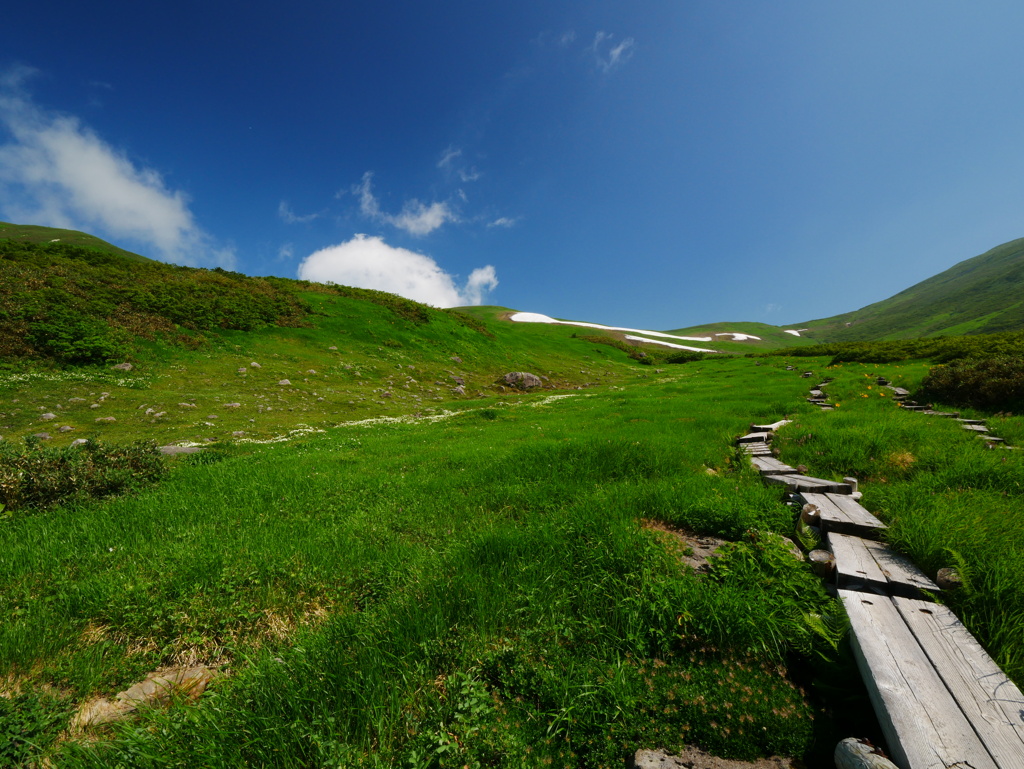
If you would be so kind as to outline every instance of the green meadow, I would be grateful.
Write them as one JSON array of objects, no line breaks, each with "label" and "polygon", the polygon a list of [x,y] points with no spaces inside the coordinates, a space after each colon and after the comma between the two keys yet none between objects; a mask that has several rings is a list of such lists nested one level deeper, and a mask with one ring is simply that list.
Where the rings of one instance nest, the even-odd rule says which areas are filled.
[{"label": "green meadow", "polygon": [[[890,523],[892,542],[928,569],[954,564],[968,577],[955,606],[1018,681],[1021,671],[1020,567],[1023,466],[1018,451],[991,451],[950,422],[899,411],[872,383],[879,372],[911,385],[926,372],[925,364],[849,364],[827,370],[839,409],[823,413],[803,400],[809,380],[775,362],[739,358],[690,363],[610,386],[483,399],[419,419],[344,424],[269,445],[223,442],[199,454],[177,459],[165,480],[118,498],[15,513],[0,528],[1,661],[9,696],[0,723],[13,736],[10,756],[27,763],[49,755],[57,766],[231,766],[618,766],[639,747],[699,745],[722,756],[745,758],[781,753],[821,761],[866,707],[842,640],[843,611],[778,535],[792,536],[796,512],[744,465],[731,443],[751,423],[794,418],[779,434],[782,456],[826,477],[860,476],[867,505]],[[161,666],[199,663],[221,671],[199,702],[144,712],[125,724],[76,732],[68,728],[73,709],[97,696],[111,696]],[[679,560],[687,545],[674,530],[728,540],[709,573],[697,573]],[[1019,431],[1019,417],[999,420]]]}]

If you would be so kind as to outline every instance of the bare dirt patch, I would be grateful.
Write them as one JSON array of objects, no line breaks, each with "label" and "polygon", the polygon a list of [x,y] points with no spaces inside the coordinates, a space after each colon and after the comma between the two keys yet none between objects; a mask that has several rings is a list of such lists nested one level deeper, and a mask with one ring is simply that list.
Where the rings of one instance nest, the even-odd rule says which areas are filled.
[{"label": "bare dirt patch", "polygon": [[638,750],[631,765],[632,769],[795,769],[798,765],[790,759],[777,757],[773,757],[751,762],[724,759],[711,755],[696,747],[690,746],[677,755],[670,755],[661,751],[645,750]]},{"label": "bare dirt patch", "polygon": [[640,521],[643,528],[654,533],[654,536],[679,558],[681,562],[698,573],[706,573],[710,571],[709,559],[716,556],[716,550],[729,541],[714,536],[700,535],[686,529],[672,526],[658,520],[644,519]]}]

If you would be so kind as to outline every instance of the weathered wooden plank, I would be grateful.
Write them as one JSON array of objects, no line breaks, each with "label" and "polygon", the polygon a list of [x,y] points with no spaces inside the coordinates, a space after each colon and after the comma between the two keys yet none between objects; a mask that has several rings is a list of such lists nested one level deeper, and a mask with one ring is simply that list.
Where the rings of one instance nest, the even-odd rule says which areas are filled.
[{"label": "weathered wooden plank", "polygon": [[784,463],[780,460],[771,456],[753,456],[750,463],[763,475],[795,474],[799,472],[797,469]]},{"label": "weathered wooden plank", "polygon": [[852,493],[852,486],[844,482],[838,482],[796,474],[797,475],[780,475],[764,476],[763,480],[769,484],[787,486],[791,491],[819,493],[832,492],[847,494]]},{"label": "weathered wooden plank", "polygon": [[1024,695],[996,664],[954,614],[946,607],[906,598],[895,598],[894,604],[949,690],[1000,769],[1024,769]]},{"label": "weathered wooden plank", "polygon": [[962,424],[961,426],[964,430],[976,432],[981,433],[987,433],[989,429],[985,426],[980,424]]},{"label": "weathered wooden plank", "polygon": [[813,504],[819,509],[822,529],[826,532],[833,532],[856,535],[865,538],[877,539],[886,525],[850,497],[843,494],[815,493],[810,492],[800,494],[805,503]]},{"label": "weathered wooden plank", "polygon": [[765,443],[749,443],[747,444],[741,444],[740,447],[743,452],[749,456],[771,456],[772,452],[771,447]]},{"label": "weathered wooden plank", "polygon": [[949,418],[955,418],[959,416],[959,412],[943,412],[929,409],[922,412],[928,415]]},{"label": "weathered wooden plank", "polygon": [[930,579],[908,558],[892,550],[886,545],[876,542],[867,542],[866,546],[889,582],[890,588],[895,595],[907,595],[913,597],[919,597],[919,591],[940,592],[940,588]]},{"label": "weathered wooden plank", "polygon": [[985,420],[973,419],[961,418],[957,418],[956,421],[966,425],[982,425],[982,426],[986,424]]},{"label": "weathered wooden plank", "polygon": [[970,767],[974,769],[999,769],[942,681],[911,631],[890,599],[841,589],[839,593],[850,618],[854,653],[868,692],[895,763],[904,769],[948,769],[952,767]]},{"label": "weathered wooden plank", "polygon": [[771,437],[771,433],[761,432],[752,432],[738,438],[736,443],[763,443],[769,441]]},{"label": "weathered wooden plank", "polygon": [[809,393],[811,397],[820,398],[825,397],[825,393],[819,389],[811,389]]},{"label": "weathered wooden plank", "polygon": [[893,391],[897,396],[910,396],[910,391],[904,388],[900,387],[890,387]]},{"label": "weathered wooden plank", "polygon": [[854,536],[830,532],[827,536],[827,545],[835,557],[837,583],[840,588],[847,588],[851,586],[868,584],[885,588],[887,584],[886,576],[866,545],[867,540]]},{"label": "weathered wooden plank", "polygon": [[786,425],[791,423],[793,421],[784,419],[770,424],[760,425],[751,424],[750,428],[750,432],[773,432]]}]

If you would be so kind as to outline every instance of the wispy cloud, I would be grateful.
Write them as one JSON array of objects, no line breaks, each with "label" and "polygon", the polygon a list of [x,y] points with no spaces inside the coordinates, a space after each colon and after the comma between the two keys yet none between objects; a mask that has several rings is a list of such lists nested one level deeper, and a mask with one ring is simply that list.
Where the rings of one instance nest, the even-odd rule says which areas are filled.
[{"label": "wispy cloud", "polygon": [[559,40],[559,44],[563,47],[569,47],[576,39],[576,34],[575,30],[567,30],[560,35]]},{"label": "wispy cloud", "polygon": [[284,261],[291,260],[294,256],[294,246],[290,243],[286,243],[281,246],[278,251],[278,261]]},{"label": "wispy cloud", "polygon": [[296,215],[291,209],[289,205],[286,201],[282,200],[279,204],[278,211],[278,216],[284,221],[289,224],[300,223],[307,223],[316,219],[320,216],[319,212],[305,215]]},{"label": "wispy cloud", "polygon": [[463,157],[463,150],[450,145],[442,153],[441,157],[437,163],[437,167],[449,173],[454,173],[463,183],[472,182],[481,178],[482,174],[475,166],[467,166],[459,160]]},{"label": "wispy cloud", "polygon": [[517,223],[518,219],[506,217],[500,217],[487,224],[488,228],[500,227],[503,228],[511,228]]},{"label": "wispy cloud", "polygon": [[353,187],[353,192],[359,197],[361,213],[368,218],[386,223],[415,236],[424,236],[443,226],[447,222],[459,222],[458,217],[447,202],[435,202],[428,205],[416,199],[412,199],[406,202],[399,214],[389,214],[381,210],[380,205],[372,190],[372,172],[366,172],[360,184]]},{"label": "wispy cloud", "polygon": [[233,266],[235,256],[229,248],[215,248],[211,237],[195,223],[186,193],[168,188],[157,170],[138,166],[73,116],[54,114],[34,104],[23,85],[36,71],[26,67],[15,67],[0,74],[0,128],[5,135],[0,146],[0,210],[8,220],[79,229],[93,229],[109,237],[133,239],[155,248],[163,259],[180,263]]},{"label": "wispy cloud", "polygon": [[603,31],[598,31],[589,50],[593,53],[597,68],[603,73],[607,74],[620,67],[632,57],[635,46],[635,40],[631,37],[627,37],[617,44],[613,43],[614,35]]},{"label": "wispy cloud", "polygon": [[495,269],[489,265],[473,270],[466,282],[461,288],[456,284],[454,277],[443,270],[432,257],[406,249],[389,246],[382,238],[357,234],[351,240],[322,249],[305,258],[299,266],[297,274],[300,279],[382,290],[439,307],[448,307],[481,304],[485,296],[498,285]]}]

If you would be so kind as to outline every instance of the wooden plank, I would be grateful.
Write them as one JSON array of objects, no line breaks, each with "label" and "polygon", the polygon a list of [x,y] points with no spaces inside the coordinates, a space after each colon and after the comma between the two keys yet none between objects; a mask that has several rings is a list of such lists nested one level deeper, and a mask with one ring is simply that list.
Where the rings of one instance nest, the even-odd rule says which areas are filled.
[{"label": "wooden plank", "polygon": [[772,451],[768,444],[762,443],[742,444],[740,447],[747,456],[772,456]]},{"label": "wooden plank", "polygon": [[835,557],[837,581],[838,587],[845,588],[855,585],[869,585],[884,587],[888,586],[886,576],[866,545],[867,540],[854,536],[830,532],[827,536],[827,545]]},{"label": "wooden plank", "polygon": [[800,495],[805,503],[813,504],[819,509],[823,531],[855,535],[864,538],[877,539],[887,526],[851,498],[842,494],[833,494],[805,492]]},{"label": "wooden plank", "polygon": [[760,425],[751,425],[750,432],[773,432],[786,425],[791,423],[793,421],[784,419],[770,424]]},{"label": "wooden plank", "polygon": [[854,654],[894,762],[903,769],[947,769],[954,767],[977,769],[999,769],[980,740],[890,599],[841,589],[839,593],[850,619]]},{"label": "wooden plank", "polygon": [[900,387],[890,387],[897,396],[910,396],[910,391],[904,388]]},{"label": "wooden plank", "polygon": [[985,426],[980,424],[962,424],[961,426],[964,430],[976,432],[981,433],[987,433],[989,429]]},{"label": "wooden plank", "polygon": [[974,419],[960,418],[955,419],[962,424],[969,425],[984,425],[986,424],[985,420]]},{"label": "wooden plank", "polygon": [[946,607],[905,598],[896,598],[894,603],[904,620],[1000,769],[1024,769],[1024,695],[996,664],[954,614]]},{"label": "wooden plank", "polygon": [[762,443],[770,440],[771,434],[763,432],[753,432],[740,437],[737,439],[737,443]]},{"label": "wooden plank", "polygon": [[919,591],[940,592],[940,588],[931,580],[908,558],[892,550],[886,545],[876,542],[870,542],[865,545],[871,553],[879,567],[885,575],[887,580],[894,595],[906,595],[912,597],[919,597]]},{"label": "wooden plank", "polygon": [[771,456],[755,456],[751,458],[751,464],[763,475],[798,474],[797,469],[784,463],[780,460]]},{"label": "wooden plank", "polygon": [[764,476],[764,481],[769,484],[787,486],[792,492],[815,492],[819,493],[832,492],[847,494],[852,493],[852,487],[849,483],[838,482],[796,474],[797,475],[780,475]]},{"label": "wooden plank", "polygon": [[825,397],[825,393],[819,389],[811,389],[809,393],[811,397],[817,398],[821,398]]}]

